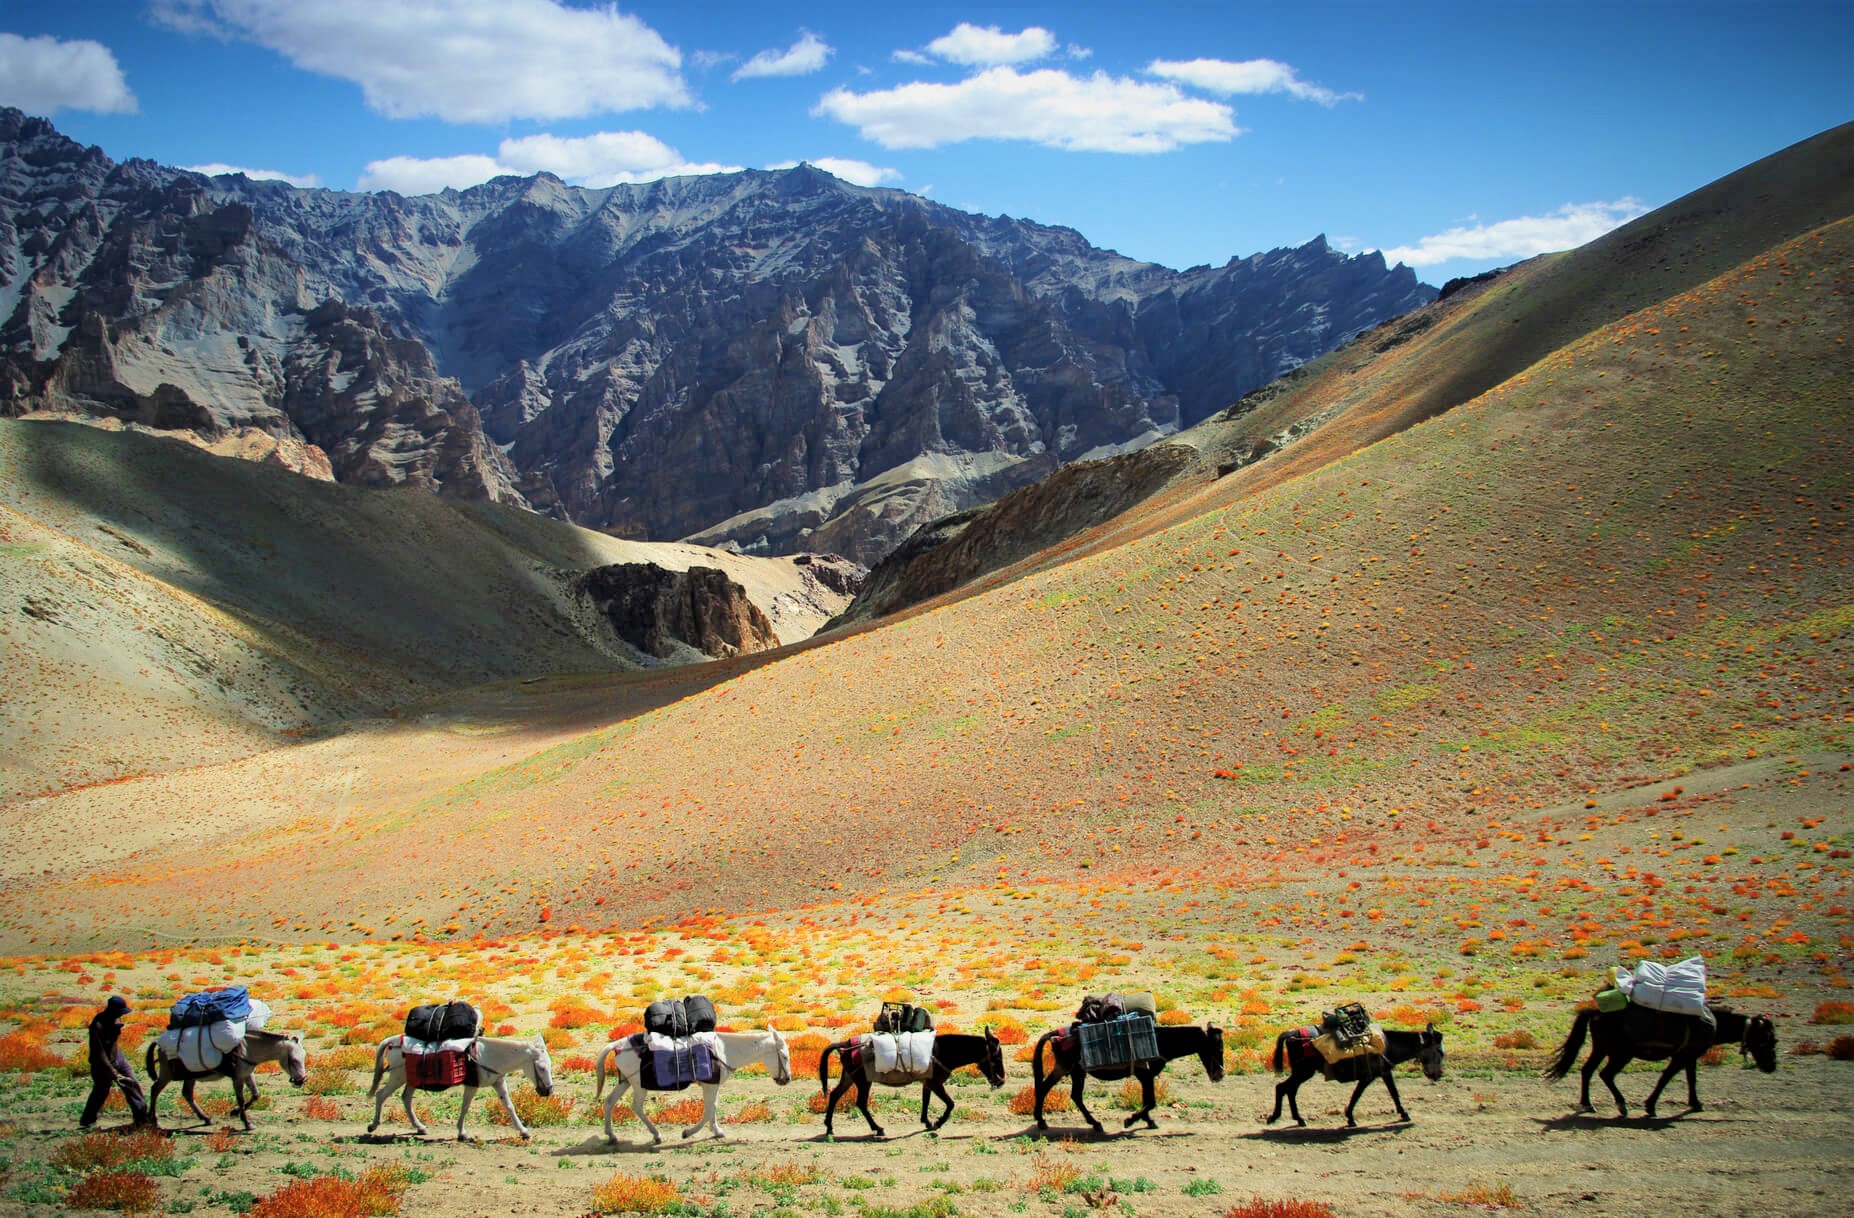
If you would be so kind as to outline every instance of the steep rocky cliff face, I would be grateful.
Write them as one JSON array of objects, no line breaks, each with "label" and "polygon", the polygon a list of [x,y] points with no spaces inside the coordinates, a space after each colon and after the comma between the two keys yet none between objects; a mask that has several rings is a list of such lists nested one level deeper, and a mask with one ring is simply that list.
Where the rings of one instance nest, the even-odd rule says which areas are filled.
[{"label": "steep rocky cliff face", "polygon": [[424,484],[449,495],[517,502],[625,536],[686,537],[760,551],[834,550],[871,563],[928,520],[990,500],[1074,460],[1122,451],[1190,425],[1358,332],[1434,297],[1408,269],[1310,244],[1180,273],[1096,249],[1071,230],[966,214],[896,191],[855,188],[808,166],[584,191],[545,175],[416,198],[311,190],[111,160],[14,111],[0,110],[0,412],[66,411],[211,433],[247,426],[320,445],[343,482]]},{"label": "steep rocky cliff face", "polygon": [[597,568],[578,577],[578,589],[621,638],[643,652],[661,659],[678,659],[687,647],[716,659],[771,649],[780,644],[766,615],[748,599],[746,589],[715,568],[697,566],[675,572],[650,563],[620,563]]}]

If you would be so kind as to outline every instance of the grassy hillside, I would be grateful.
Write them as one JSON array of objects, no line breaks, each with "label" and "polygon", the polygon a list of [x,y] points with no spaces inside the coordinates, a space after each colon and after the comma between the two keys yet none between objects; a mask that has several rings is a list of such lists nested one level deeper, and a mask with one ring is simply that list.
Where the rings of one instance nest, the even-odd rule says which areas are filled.
[{"label": "grassy hillside", "polygon": [[[553,673],[629,671],[635,657],[570,595],[571,572],[606,563],[645,560],[678,570],[695,563],[723,566],[762,606],[794,601],[803,581],[790,561],[743,558],[697,547],[626,542],[493,505],[451,503],[414,490],[360,491],[202,452],[187,444],[65,423],[0,421],[0,571],[11,594],[0,608],[9,661],[0,682],[0,799],[241,757],[309,728],[401,708],[468,686]],[[785,629],[800,638],[829,612],[822,605],[805,620],[786,612]]]},{"label": "grassy hillside", "polygon": [[[978,596],[797,653],[376,816],[333,816],[187,865],[189,882],[235,885],[279,925],[310,933],[333,922],[502,931],[550,918],[598,925],[703,906],[775,908],[908,889],[1121,875],[1265,875],[1306,862],[1299,849],[1339,859],[1421,833],[1470,852],[1492,824],[1741,758],[1848,748],[1850,414],[1854,366],[1846,346],[1854,225],[1844,221],[1804,234],[1564,346],[1466,404],[1301,475],[1255,489],[1239,475],[1214,484],[1169,526]],[[169,910],[170,877],[155,868],[114,877],[125,896],[203,929],[238,924],[237,912]],[[1534,262],[1468,306],[1499,310],[1553,264]],[[438,894],[407,895],[404,877],[439,870],[461,877]],[[82,921],[93,902],[59,880],[43,896]]]}]

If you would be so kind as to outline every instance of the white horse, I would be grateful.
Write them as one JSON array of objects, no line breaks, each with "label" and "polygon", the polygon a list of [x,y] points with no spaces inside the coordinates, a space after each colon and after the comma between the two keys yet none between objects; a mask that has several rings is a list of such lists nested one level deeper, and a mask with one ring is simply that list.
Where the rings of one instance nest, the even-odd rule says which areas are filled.
[{"label": "white horse", "polygon": [[[475,1043],[476,1084],[463,1083],[463,1097],[457,1124],[457,1139],[463,1143],[471,1140],[464,1132],[465,1119],[479,1085],[492,1087],[522,1139],[533,1136],[521,1120],[507,1091],[508,1075],[518,1071],[527,1071],[539,1096],[546,1097],[553,1093],[551,1062],[545,1042],[538,1035],[529,1041],[479,1036]],[[392,1092],[400,1090],[408,1120],[421,1137],[430,1132],[413,1111],[412,1086],[407,1082],[400,1036],[394,1034],[377,1047],[373,1082],[367,1094],[376,1098],[375,1118],[366,1131],[371,1134],[380,1126],[384,1102]]]},{"label": "white horse", "polygon": [[[784,1086],[791,1081],[790,1056],[784,1036],[774,1029],[763,1032],[717,1033],[716,1082],[700,1084],[704,1101],[704,1116],[694,1125],[683,1130],[681,1136],[686,1140],[707,1124],[717,1139],[727,1136],[717,1123],[717,1097],[720,1088],[732,1074],[752,1064],[766,1065],[776,1085]],[[628,1038],[608,1043],[598,1056],[595,1101],[604,1094],[607,1056],[614,1058],[613,1069],[618,1081],[604,1103],[605,1136],[608,1142],[617,1142],[613,1127],[613,1116],[620,1097],[629,1090],[632,1110],[659,1144],[663,1140],[659,1129],[645,1114],[646,1091],[641,1083],[641,1060]]]}]

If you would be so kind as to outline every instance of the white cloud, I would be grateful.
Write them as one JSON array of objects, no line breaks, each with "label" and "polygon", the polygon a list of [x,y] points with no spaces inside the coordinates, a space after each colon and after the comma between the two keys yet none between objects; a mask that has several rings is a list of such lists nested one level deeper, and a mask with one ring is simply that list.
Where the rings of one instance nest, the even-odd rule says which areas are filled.
[{"label": "white cloud", "polygon": [[1426,267],[1456,259],[1518,259],[1582,245],[1643,214],[1649,209],[1637,198],[1627,197],[1615,201],[1568,204],[1546,215],[1521,217],[1489,224],[1456,227],[1420,240],[1413,245],[1387,248],[1380,250],[1387,263],[1402,262],[1412,267]]},{"label": "white cloud", "polygon": [[650,181],[667,177],[739,172],[742,166],[686,161],[677,150],[645,132],[628,131],[569,138],[543,134],[501,141],[495,157],[474,154],[439,158],[392,157],[367,164],[358,184],[364,190],[393,190],[406,195],[432,193],[445,188],[464,189],[503,175],[528,176],[546,171],[576,186],[598,189],[622,183]]},{"label": "white cloud", "polygon": [[813,112],[857,127],[862,136],[887,148],[927,148],[974,139],[1020,140],[1068,150],[1155,154],[1191,143],[1227,141],[1240,134],[1228,105],[1185,96],[1173,86],[1115,78],[1099,72],[1083,79],[1051,68],[1022,74],[1009,67],[996,67],[954,84],[916,83],[861,94],[839,88],[825,95]]},{"label": "white cloud", "polygon": [[1268,59],[1258,59],[1238,62],[1206,58],[1185,61],[1155,60],[1145,70],[1150,74],[1178,81],[1222,95],[1282,93],[1330,107],[1342,100],[1364,100],[1360,93],[1341,93],[1300,79],[1291,65]]},{"label": "white cloud", "polygon": [[1064,53],[1068,58],[1076,60],[1086,60],[1093,56],[1093,49],[1070,42],[1065,48]]},{"label": "white cloud", "polygon": [[890,54],[893,61],[915,65],[926,65],[934,62],[930,56],[911,49],[899,49]]},{"label": "white cloud", "polygon": [[[858,186],[873,187],[901,180],[902,174],[894,168],[877,166],[861,160],[831,157],[809,158],[809,164],[825,171],[840,179]],[[797,167],[798,161],[785,161],[765,167],[770,170],[783,170]]]},{"label": "white cloud", "polygon": [[406,195],[430,194],[448,188],[463,189],[512,172],[492,157],[472,154],[438,158],[391,157],[368,162],[357,183],[361,190],[391,190]]},{"label": "white cloud", "polygon": [[279,180],[293,186],[307,188],[318,187],[323,183],[316,174],[296,175],[274,170],[243,167],[219,162],[205,164],[181,166],[181,168],[208,176],[215,176],[241,174],[252,180]]},{"label": "white cloud", "polygon": [[803,31],[799,39],[787,50],[765,50],[758,52],[732,74],[733,80],[757,77],[784,77],[805,75],[820,71],[835,51],[832,47],[809,31]]},{"label": "white cloud", "polygon": [[92,40],[62,41],[49,36],[26,37],[0,32],[0,104],[17,107],[29,113],[48,117],[64,109],[111,113],[129,113],[137,111],[137,102],[111,50]]},{"label": "white cloud", "polygon": [[1053,33],[1041,27],[1031,26],[1015,34],[1004,33],[998,26],[979,27],[962,21],[950,33],[928,43],[928,50],[940,58],[955,63],[977,66],[990,66],[1023,62],[1043,58],[1051,54],[1057,46]]},{"label": "white cloud", "polygon": [[499,123],[514,118],[565,118],[662,105],[692,104],[680,73],[681,54],[646,24],[611,7],[573,8],[553,0],[313,0],[154,0],[154,18],[172,28],[252,41],[278,52],[302,69],[358,83],[370,108],[395,119],[432,115],[451,122]]}]

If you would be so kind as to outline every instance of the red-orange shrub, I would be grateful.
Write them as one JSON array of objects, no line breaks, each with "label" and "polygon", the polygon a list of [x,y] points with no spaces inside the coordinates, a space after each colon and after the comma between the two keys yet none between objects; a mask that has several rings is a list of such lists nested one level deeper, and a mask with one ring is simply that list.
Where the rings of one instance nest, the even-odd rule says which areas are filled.
[{"label": "red-orange shrub", "polygon": [[[1032,1115],[1035,1110],[1035,1087],[1032,1083],[1020,1089],[1009,1101],[1008,1110],[1015,1115]],[[1044,1102],[1044,1114],[1068,1112],[1073,1108],[1067,1087],[1059,1087],[1047,1093]]]},{"label": "red-orange shrub", "polygon": [[269,1196],[258,1199],[249,1212],[249,1218],[386,1218],[397,1213],[408,1179],[405,1169],[396,1165],[382,1165],[367,1169],[358,1179],[350,1180],[335,1176],[322,1176],[292,1182]]},{"label": "red-orange shrub", "polygon": [[1830,1059],[1838,1061],[1854,1061],[1854,1035],[1842,1035],[1834,1038],[1827,1046],[1825,1052]]},{"label": "red-orange shrub", "polygon": [[154,1180],[142,1172],[105,1170],[86,1176],[69,1190],[65,1199],[67,1207],[75,1209],[103,1209],[131,1213],[153,1213],[159,1209],[158,1191]]},{"label": "red-orange shrub", "polygon": [[1832,1000],[1819,1003],[1812,1014],[1811,1022],[1815,1024],[1845,1024],[1854,1023],[1854,1002]]},{"label": "red-orange shrub", "polygon": [[42,1038],[19,1030],[0,1037],[0,1070],[17,1071],[30,1071],[54,1068],[62,1064],[64,1060],[56,1053],[46,1048]]},{"label": "red-orange shrub", "polygon": [[1304,1200],[1281,1200],[1256,1198],[1230,1207],[1225,1211],[1224,1218],[1337,1218],[1333,1209],[1324,1203]]},{"label": "red-orange shrub", "polygon": [[595,1211],[602,1214],[632,1213],[637,1214],[659,1214],[669,1212],[680,1204],[680,1197],[674,1183],[656,1176],[636,1176],[621,1172],[593,1188],[592,1200]]}]

